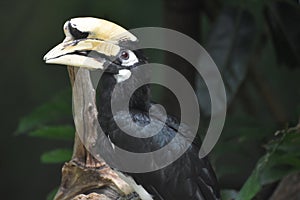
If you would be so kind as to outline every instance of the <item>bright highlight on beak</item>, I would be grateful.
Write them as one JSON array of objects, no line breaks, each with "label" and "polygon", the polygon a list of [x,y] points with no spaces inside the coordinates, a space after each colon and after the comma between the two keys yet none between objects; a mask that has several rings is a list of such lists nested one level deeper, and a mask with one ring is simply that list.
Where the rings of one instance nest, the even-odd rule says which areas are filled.
[{"label": "bright highlight on beak", "polygon": [[111,22],[105,20],[94,18],[75,18],[66,22],[64,26],[64,32],[66,36],[63,42],[55,47],[47,53],[44,57],[45,62],[51,64],[57,64],[88,68],[89,69],[103,69],[119,55],[121,50],[119,43],[128,41],[133,42],[137,41],[136,37],[125,29]]},{"label": "bright highlight on beak", "polygon": [[[97,40],[93,39],[84,39],[82,40],[77,40],[64,42],[58,45],[48,52],[44,57],[45,63],[55,64],[59,64],[79,67],[83,67],[93,69],[104,69],[104,65],[107,60],[103,58],[110,58],[114,59],[114,57],[120,52],[120,47],[116,45],[102,41]],[[99,54],[101,56],[93,57],[93,53]]]}]

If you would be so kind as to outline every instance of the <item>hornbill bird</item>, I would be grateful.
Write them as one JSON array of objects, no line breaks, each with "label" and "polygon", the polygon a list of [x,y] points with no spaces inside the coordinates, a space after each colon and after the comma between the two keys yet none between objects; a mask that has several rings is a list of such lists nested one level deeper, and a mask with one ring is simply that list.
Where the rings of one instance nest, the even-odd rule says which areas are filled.
[{"label": "hornbill bird", "polygon": [[[129,103],[130,119],[122,115],[122,107],[117,109],[121,112],[117,112],[119,116],[113,116],[111,109],[112,93],[117,84],[123,89],[117,95],[118,98],[113,100],[122,102],[133,83],[135,79],[140,78],[134,75],[141,65],[147,63],[147,60],[141,51],[133,48],[139,41],[133,34],[120,26],[106,20],[88,17],[74,18],[66,22],[64,26],[65,40],[47,53],[44,59],[46,63],[59,64],[80,67],[90,69],[99,69],[104,70],[98,85],[97,92],[97,102],[99,114],[98,118],[102,129],[109,138],[112,144],[121,148],[134,152],[141,153],[154,151],[161,148],[170,142],[176,134],[185,135],[184,130],[188,131],[188,128],[183,128],[181,133],[178,132],[179,120],[168,115],[163,127],[158,134],[147,138],[149,131],[145,131],[141,128],[139,134],[144,138],[136,138],[124,133],[116,123],[115,118],[121,118],[125,124],[130,120],[142,127],[150,123],[149,110],[153,103],[150,98],[151,93],[149,85],[145,85],[137,89],[131,97]],[[151,199],[168,200],[215,200],[220,199],[220,193],[217,180],[214,172],[207,158],[198,158],[199,146],[196,141],[193,141],[185,152],[175,161],[171,164],[155,171],[142,173],[125,173],[130,176],[139,184],[151,195]],[[178,151],[188,142],[188,138],[183,137],[172,144],[173,151]],[[172,151],[160,156],[166,159]],[[155,165],[155,160],[148,160],[149,164]]]}]

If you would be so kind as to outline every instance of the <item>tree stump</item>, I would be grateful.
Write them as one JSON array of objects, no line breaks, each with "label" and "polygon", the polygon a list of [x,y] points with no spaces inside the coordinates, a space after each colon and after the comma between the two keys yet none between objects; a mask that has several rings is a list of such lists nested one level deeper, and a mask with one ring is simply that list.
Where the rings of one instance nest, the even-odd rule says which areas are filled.
[{"label": "tree stump", "polygon": [[139,196],[129,184],[119,177],[118,173],[107,165],[107,164],[103,159],[99,158],[96,159],[91,155],[81,140],[88,140],[84,142],[84,144],[93,143],[97,138],[98,134],[95,125],[96,121],[98,124],[98,113],[96,108],[95,91],[92,84],[89,71],[86,69],[79,69],[83,72],[77,75],[79,68],[73,67],[68,67],[71,84],[73,88],[73,95],[74,105],[73,110],[75,110],[74,121],[79,122],[79,126],[85,126],[83,127],[76,127],[76,131],[83,131],[82,136],[84,136],[80,138],[78,133],[75,134],[73,155],[71,161],[65,163],[62,169],[62,175],[61,184],[54,200],[109,200],[114,199],[127,200],[137,200],[141,199]]}]

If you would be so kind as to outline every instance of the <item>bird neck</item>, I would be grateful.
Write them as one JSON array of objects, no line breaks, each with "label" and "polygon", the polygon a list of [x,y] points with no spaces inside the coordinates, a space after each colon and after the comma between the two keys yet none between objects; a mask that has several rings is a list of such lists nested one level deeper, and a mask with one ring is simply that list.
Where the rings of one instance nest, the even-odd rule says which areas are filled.
[{"label": "bird neck", "polygon": [[[129,96],[130,95],[128,91],[131,91],[135,86],[132,82],[126,83],[126,81],[119,83],[116,82],[116,80],[113,75],[108,73],[104,73],[101,78],[97,90],[97,101],[98,109],[100,117],[111,118],[112,116],[111,106],[113,101],[114,105],[124,105],[124,103]],[[129,105],[129,110],[136,109],[147,112],[150,106],[150,89],[149,85],[144,85],[136,90],[130,98]],[[115,111],[120,111],[125,109],[124,106],[117,106],[117,108],[114,107]],[[117,98],[112,99],[112,95],[113,92],[120,92],[115,95]],[[116,84],[122,89],[116,91],[114,91]]]}]

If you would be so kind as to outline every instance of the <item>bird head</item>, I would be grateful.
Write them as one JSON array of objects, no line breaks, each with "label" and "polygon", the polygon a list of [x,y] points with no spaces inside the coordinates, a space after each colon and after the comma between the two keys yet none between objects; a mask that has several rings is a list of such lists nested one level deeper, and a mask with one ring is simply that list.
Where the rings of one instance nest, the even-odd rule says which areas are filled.
[{"label": "bird head", "polygon": [[116,24],[106,20],[89,17],[84,17],[80,18],[73,18],[65,23],[63,29],[66,37],[63,41],[47,53],[44,57],[45,63],[58,64],[85,68],[90,69],[100,69],[106,72],[114,74],[118,80],[118,82],[128,79],[131,74],[130,70],[140,64],[145,63],[145,59],[138,50],[134,50],[138,42],[136,37],[124,28]]}]

